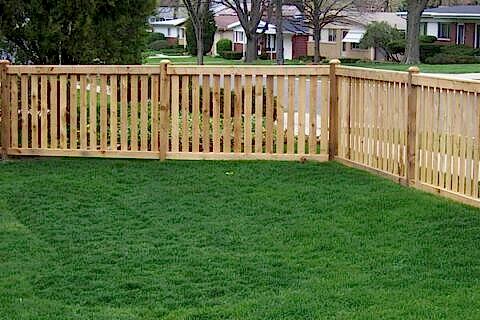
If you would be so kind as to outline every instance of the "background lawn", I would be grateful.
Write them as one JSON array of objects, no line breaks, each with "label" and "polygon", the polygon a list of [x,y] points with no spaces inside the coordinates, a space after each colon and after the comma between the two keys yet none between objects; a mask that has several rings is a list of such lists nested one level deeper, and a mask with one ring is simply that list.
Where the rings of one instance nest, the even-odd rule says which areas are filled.
[{"label": "background lawn", "polygon": [[[468,73],[480,73],[480,64],[451,64],[435,65],[421,64],[419,65],[421,72],[428,73],[449,73],[453,74]],[[362,63],[349,64],[344,64],[346,65],[369,68],[399,71],[407,71],[410,66],[408,65],[397,63],[379,63],[375,62],[369,63]],[[204,63],[208,65],[210,64],[217,65],[244,65],[244,62],[237,60],[229,60],[218,57],[206,56],[204,58]],[[173,57],[167,58],[175,64],[196,64],[196,57]],[[257,60],[251,64],[268,65],[274,65],[276,61],[268,60]],[[146,58],[145,63],[148,64],[158,64],[165,58]],[[305,65],[305,62],[298,60],[286,60],[286,65]]]},{"label": "background lawn", "polygon": [[32,159],[0,163],[0,319],[343,319],[477,319],[480,312],[480,210],[399,186],[389,181],[335,163],[237,162],[173,162],[78,159]]}]

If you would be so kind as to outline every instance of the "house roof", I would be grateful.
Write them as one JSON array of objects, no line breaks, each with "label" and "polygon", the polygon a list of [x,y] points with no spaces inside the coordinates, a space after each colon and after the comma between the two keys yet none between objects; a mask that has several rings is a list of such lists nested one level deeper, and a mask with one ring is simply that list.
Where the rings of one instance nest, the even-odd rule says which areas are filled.
[{"label": "house roof", "polygon": [[459,5],[455,6],[443,6],[435,8],[430,8],[425,10],[423,14],[430,14],[428,13],[437,14],[476,14],[480,15],[480,5]]},{"label": "house roof", "polygon": [[180,18],[176,19],[168,20],[152,22],[149,24],[154,25],[161,25],[174,26],[178,26],[184,23],[187,19],[185,18]]},{"label": "house roof", "polygon": [[391,26],[396,28],[400,30],[406,30],[406,20],[399,16],[395,13],[387,12],[372,12],[370,13],[364,13],[353,15],[347,19],[349,19],[362,25],[365,26],[373,22],[386,22]]},{"label": "house roof", "polygon": [[[283,24],[282,23],[284,33],[301,34],[309,34],[309,29],[303,19],[291,17],[284,17]],[[275,33],[276,26],[275,21],[270,21],[268,24],[268,30],[264,33]],[[240,23],[237,18],[233,23],[227,25],[225,29],[232,29],[236,28],[240,26]],[[262,29],[265,25],[266,22],[261,21],[258,29]]]},{"label": "house roof", "polygon": [[217,29],[222,30],[227,30],[229,25],[239,21],[237,16],[233,15],[217,15],[214,17],[217,28]]},{"label": "house roof", "polygon": [[[449,19],[467,18],[480,19],[480,5],[459,5],[455,6],[443,6],[435,8],[430,8],[425,10],[422,15],[423,18],[451,18]],[[407,17],[407,12],[399,12],[396,14],[403,17]]]}]

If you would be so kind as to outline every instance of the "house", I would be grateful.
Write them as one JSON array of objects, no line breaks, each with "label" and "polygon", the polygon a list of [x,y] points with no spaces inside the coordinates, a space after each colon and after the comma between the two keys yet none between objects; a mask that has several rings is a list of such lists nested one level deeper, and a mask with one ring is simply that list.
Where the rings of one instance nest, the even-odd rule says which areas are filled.
[{"label": "house", "polygon": [[[299,19],[295,20],[291,18],[283,20],[283,28],[284,58],[287,60],[296,59],[307,54],[306,45],[308,38],[308,27]],[[272,23],[261,21],[258,27],[258,54],[266,54],[269,59],[275,59],[277,50],[276,45],[276,26]],[[233,31],[232,39],[234,51],[245,53],[247,41],[244,30],[238,21],[228,26],[227,29]]]},{"label": "house", "polygon": [[[290,5],[286,5],[282,8],[284,19],[283,23],[284,45],[284,56],[286,60],[298,58],[307,54],[308,29],[302,19],[298,18],[300,13],[297,7]],[[216,43],[222,39],[228,39],[232,41],[232,51],[242,52],[245,53],[247,40],[243,29],[234,11],[223,6],[215,6],[215,20],[217,28],[214,38],[214,43],[211,54],[217,56],[216,47]],[[258,54],[266,54],[269,59],[276,59],[276,30],[275,21],[261,21],[258,28]]]},{"label": "house", "polygon": [[162,20],[152,17],[149,19],[149,23],[153,32],[160,33],[164,34],[168,42],[173,45],[177,44],[180,45],[186,45],[185,32],[184,22],[188,19],[184,18],[180,18],[168,20]]},{"label": "house", "polygon": [[[346,58],[368,60],[385,60],[382,52],[376,48],[361,49],[359,44],[365,33],[368,25],[373,22],[386,22],[390,25],[402,31],[406,31],[406,21],[395,13],[383,12],[362,13],[356,12],[351,12],[348,17],[342,18],[335,22],[327,25],[321,30],[320,51],[320,56],[327,58]],[[314,46],[313,35],[308,38],[308,48],[307,52],[309,56],[314,56]]]},{"label": "house", "polygon": [[[456,6],[449,6],[426,9],[423,13],[421,19],[421,35],[429,35],[437,37],[437,43],[455,45],[465,45],[471,47],[480,48],[480,5],[460,5]],[[407,17],[407,12],[401,12],[397,14],[402,17]]]}]

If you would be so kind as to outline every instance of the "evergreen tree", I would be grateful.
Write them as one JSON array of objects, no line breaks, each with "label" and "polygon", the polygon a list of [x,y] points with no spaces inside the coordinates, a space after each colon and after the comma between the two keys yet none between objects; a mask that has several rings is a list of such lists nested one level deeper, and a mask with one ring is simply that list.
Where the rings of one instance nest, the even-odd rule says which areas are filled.
[{"label": "evergreen tree", "polygon": [[79,64],[102,63],[128,64],[141,62],[141,53],[144,48],[147,25],[147,17],[152,13],[155,6],[155,0],[54,0],[50,1],[32,0],[0,0],[0,30],[8,44],[11,51],[16,53],[16,61],[22,63],[49,64]]},{"label": "evergreen tree", "polygon": [[[216,31],[216,26],[213,13],[210,9],[205,20],[204,18],[203,47],[203,54],[205,55],[211,51],[213,45],[214,39],[214,35]],[[185,24],[185,28],[187,43],[187,51],[193,56],[197,55],[197,42],[194,28],[192,23],[190,19],[188,19]]]}]

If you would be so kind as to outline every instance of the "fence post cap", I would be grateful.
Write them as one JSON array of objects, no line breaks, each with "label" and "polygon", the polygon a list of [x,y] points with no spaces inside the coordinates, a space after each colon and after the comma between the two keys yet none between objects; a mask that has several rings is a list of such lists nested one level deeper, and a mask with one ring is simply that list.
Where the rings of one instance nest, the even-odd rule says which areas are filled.
[{"label": "fence post cap", "polygon": [[170,60],[166,59],[162,60],[161,59],[160,64],[169,64],[172,62]]},{"label": "fence post cap", "polygon": [[415,66],[412,66],[408,68],[408,72],[413,73],[419,73],[420,71],[419,67]]},{"label": "fence post cap", "polygon": [[0,65],[5,65],[10,64],[10,61],[8,60],[0,60]]},{"label": "fence post cap", "polygon": [[333,65],[340,64],[341,64],[341,61],[338,59],[333,59],[329,61],[329,64]]}]

